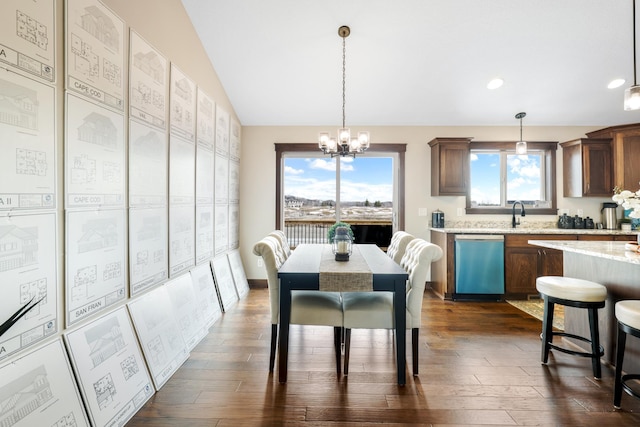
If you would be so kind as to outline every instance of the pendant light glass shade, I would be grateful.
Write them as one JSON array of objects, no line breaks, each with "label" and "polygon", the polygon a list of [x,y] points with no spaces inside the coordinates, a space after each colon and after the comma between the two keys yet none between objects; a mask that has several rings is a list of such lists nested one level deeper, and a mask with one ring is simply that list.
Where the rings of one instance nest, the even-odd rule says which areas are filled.
[{"label": "pendant light glass shade", "polygon": [[635,85],[626,89],[624,95],[624,111],[640,110],[640,86]]}]

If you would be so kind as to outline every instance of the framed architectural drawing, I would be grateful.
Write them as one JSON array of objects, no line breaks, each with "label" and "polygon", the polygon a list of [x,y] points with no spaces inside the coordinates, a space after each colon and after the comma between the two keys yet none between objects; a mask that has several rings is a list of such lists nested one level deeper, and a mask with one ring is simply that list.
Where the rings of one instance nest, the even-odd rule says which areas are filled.
[{"label": "framed architectural drawing", "polygon": [[187,273],[168,281],[165,285],[168,292],[173,309],[173,312],[178,324],[188,351],[191,351],[206,335],[208,331],[206,327],[203,313],[197,308],[197,298],[193,287],[191,274]]},{"label": "framed architectural drawing", "polygon": [[65,176],[66,208],[77,207],[125,207],[125,174],[126,170],[125,153],[124,116],[78,97],[67,93],[66,103]]},{"label": "framed architectural drawing", "polygon": [[195,265],[195,207],[192,205],[170,205],[169,210],[169,276],[174,277],[189,269],[191,266]]},{"label": "framed architectural drawing", "polygon": [[248,294],[249,290],[249,285],[245,273],[239,251],[237,250],[233,250],[227,254],[229,263],[234,281],[237,293],[240,299],[244,297]]},{"label": "framed architectural drawing", "polygon": [[230,117],[228,112],[223,108],[218,105],[216,107],[216,116],[215,139],[215,150],[218,154],[223,156],[227,158],[229,157],[229,119]]},{"label": "framed architectural drawing", "polygon": [[113,426],[126,424],[133,416],[154,393],[154,389],[129,318],[125,307],[121,307],[116,310],[106,314],[64,335],[67,344],[71,361],[93,426]]},{"label": "framed architectural drawing", "polygon": [[196,126],[196,84],[189,78],[177,67],[172,62],[171,66],[170,83],[170,109],[169,118],[171,135],[180,137],[195,144]]},{"label": "framed architectural drawing", "polygon": [[126,245],[125,212],[121,210],[66,211],[66,271],[65,292],[66,322],[69,326],[110,307],[126,298],[126,259],[125,255]]},{"label": "framed architectural drawing", "polygon": [[158,391],[189,356],[189,352],[184,341],[176,319],[174,315],[172,304],[166,286],[161,286],[135,299],[127,304],[133,321],[134,326],[154,382]]},{"label": "framed architectural drawing", "polygon": [[229,207],[229,218],[228,245],[228,249],[237,249],[239,246],[239,204],[230,204]]},{"label": "framed architectural drawing", "polygon": [[35,0],[28,2],[20,0],[3,0],[3,12],[0,16],[0,49],[3,53],[0,57],[0,65],[7,65],[23,73],[27,73],[45,81],[53,83],[56,79],[56,55],[55,0]]},{"label": "framed architectural drawing", "polygon": [[2,156],[0,156],[0,210],[29,209],[54,209],[56,202],[56,157],[55,104],[54,88],[18,74],[0,69],[0,92],[2,99],[0,118],[0,139],[2,143]]},{"label": "framed architectural drawing", "polygon": [[214,151],[215,139],[215,104],[212,98],[208,95],[200,88],[198,86],[197,93],[197,137],[198,145],[212,152]]},{"label": "framed architectural drawing", "polygon": [[85,412],[61,338],[28,353],[0,368],[0,425],[16,427],[46,426],[59,427],[89,427],[89,421]]},{"label": "framed architectural drawing", "polygon": [[196,154],[196,205],[212,205],[214,198],[214,156],[213,152],[199,145],[198,144]]},{"label": "framed architectural drawing", "polygon": [[227,257],[224,255],[215,258],[211,262],[216,286],[221,302],[223,312],[227,311],[238,302],[238,294],[236,292],[232,274]]},{"label": "framed architectural drawing", "polygon": [[229,194],[228,199],[230,204],[239,204],[240,188],[240,164],[235,161],[229,161]]},{"label": "framed architectural drawing", "polygon": [[215,204],[224,204],[228,203],[229,197],[229,161],[226,157],[216,154],[215,159]]},{"label": "framed architectural drawing", "polygon": [[124,62],[125,54],[124,35],[125,22],[98,0],[67,0],[65,9],[66,13],[65,29],[66,89],[80,94],[87,98],[106,106],[124,112]]},{"label": "framed architectural drawing", "polygon": [[168,83],[168,60],[137,33],[131,28],[130,35],[129,84],[130,118],[139,120],[164,132],[166,128],[167,104],[166,96]]},{"label": "framed architectural drawing", "polygon": [[214,210],[213,205],[205,205],[201,206],[196,206],[196,212],[195,227],[196,233],[195,242],[196,264],[198,264],[212,258],[214,254]]},{"label": "framed architectural drawing", "polygon": [[190,271],[192,283],[196,297],[197,307],[202,314],[205,324],[205,328],[208,329],[222,316],[221,305],[219,301],[214,282],[210,263],[206,263],[195,267]]},{"label": "framed architectural drawing", "polygon": [[215,255],[223,254],[228,249],[229,235],[229,231],[228,204],[216,204],[214,208],[215,230],[214,243]]},{"label": "framed architectural drawing", "polygon": [[167,184],[168,180],[168,142],[166,132],[135,120],[129,120],[129,183],[129,203],[130,207],[166,206],[168,202]]},{"label": "framed architectural drawing", "polygon": [[6,216],[0,217],[0,246],[1,250],[0,275],[1,290],[0,307],[0,325],[8,320],[11,315],[21,310],[18,315],[28,309],[24,315],[18,319],[14,317],[15,322],[0,338],[0,360],[54,335],[58,330],[58,310],[56,214],[52,212],[44,214],[33,214]]},{"label": "framed architectural drawing", "polygon": [[174,205],[178,204],[182,205],[189,204],[193,205],[195,200],[195,144],[187,140],[172,135],[170,136],[169,161],[169,196],[170,204]]},{"label": "framed architectural drawing", "polygon": [[232,118],[230,128],[230,153],[229,158],[233,161],[239,162],[241,157],[241,127],[239,122]]},{"label": "framed architectural drawing", "polygon": [[129,209],[129,251],[130,295],[134,296],[146,290],[161,284],[168,278],[168,223],[166,207],[141,209],[133,208]]}]

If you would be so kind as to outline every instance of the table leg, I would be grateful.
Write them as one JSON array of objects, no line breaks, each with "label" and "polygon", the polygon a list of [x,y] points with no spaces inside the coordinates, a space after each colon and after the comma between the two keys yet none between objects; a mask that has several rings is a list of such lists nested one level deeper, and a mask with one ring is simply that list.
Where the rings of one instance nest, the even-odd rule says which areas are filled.
[{"label": "table leg", "polygon": [[289,285],[286,281],[281,281],[280,286],[280,296],[279,301],[280,305],[279,314],[279,327],[280,331],[279,336],[278,366],[279,380],[280,383],[287,383],[288,348],[289,330],[291,307],[291,293]]},{"label": "table leg", "polygon": [[406,383],[406,283],[402,280],[396,280],[394,284],[395,289],[394,296],[394,310],[396,331],[396,351],[397,369],[398,385],[404,386]]}]

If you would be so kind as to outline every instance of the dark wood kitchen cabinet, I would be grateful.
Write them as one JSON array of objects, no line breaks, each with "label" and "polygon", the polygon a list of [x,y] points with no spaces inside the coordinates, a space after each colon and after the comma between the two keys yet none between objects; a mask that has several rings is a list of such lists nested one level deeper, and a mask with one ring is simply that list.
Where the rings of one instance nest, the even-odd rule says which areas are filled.
[{"label": "dark wood kitchen cabinet", "polygon": [[559,144],[563,150],[563,189],[564,197],[608,197],[612,195],[612,156],[611,139],[583,138]]},{"label": "dark wood kitchen cabinet", "polygon": [[563,275],[563,255],[561,251],[529,245],[528,240],[576,240],[576,235],[556,235],[546,234],[542,235],[524,234],[505,234],[505,299],[516,299],[527,298],[533,295],[538,295],[536,288],[536,278],[545,275]]},{"label": "dark wood kitchen cabinet", "polygon": [[469,184],[469,173],[470,169],[469,158],[469,144],[472,138],[436,138],[429,142],[431,149],[431,196],[466,196]]},{"label": "dark wood kitchen cabinet", "polygon": [[[640,123],[627,125],[615,126],[588,133],[587,132],[588,139],[597,138],[607,138],[611,140],[611,157],[613,186],[635,191],[640,187],[640,170],[637,166],[640,162]],[[611,196],[613,187],[607,195]]]}]

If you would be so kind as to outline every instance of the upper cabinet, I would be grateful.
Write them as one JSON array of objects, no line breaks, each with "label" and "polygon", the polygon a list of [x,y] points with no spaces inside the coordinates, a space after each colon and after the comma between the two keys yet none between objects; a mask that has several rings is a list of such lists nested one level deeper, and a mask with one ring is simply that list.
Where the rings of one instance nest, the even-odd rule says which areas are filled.
[{"label": "upper cabinet", "polygon": [[431,196],[466,196],[469,184],[469,143],[472,138],[442,138],[438,137],[429,142],[431,149]]},{"label": "upper cabinet", "polygon": [[564,178],[563,183],[564,197],[604,197],[611,196],[613,187],[612,182],[612,170],[611,139],[583,138],[577,140],[565,142],[560,144],[563,150],[563,170]]},{"label": "upper cabinet", "polygon": [[560,144],[563,149],[563,163],[564,197],[611,197],[615,186],[635,192],[640,187],[640,168],[636,167],[640,162],[640,124],[631,124],[606,128],[588,133],[586,138],[570,141]]}]

